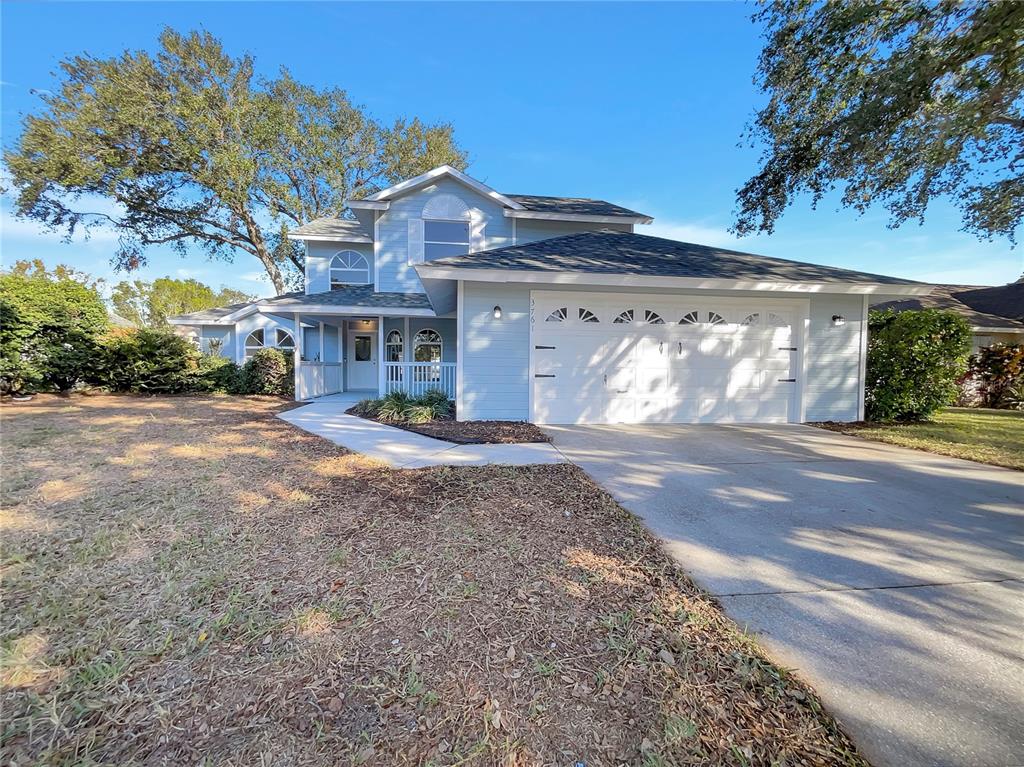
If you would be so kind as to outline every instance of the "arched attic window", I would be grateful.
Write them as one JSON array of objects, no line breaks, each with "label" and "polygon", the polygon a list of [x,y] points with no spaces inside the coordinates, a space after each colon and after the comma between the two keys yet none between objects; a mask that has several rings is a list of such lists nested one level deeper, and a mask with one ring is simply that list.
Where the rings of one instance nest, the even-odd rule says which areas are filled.
[{"label": "arched attic window", "polygon": [[431,198],[424,206],[422,211],[423,227],[424,259],[428,261],[434,259],[466,254],[470,251],[472,211],[462,199],[452,194],[440,194]]},{"label": "arched attic window", "polygon": [[331,290],[339,289],[347,285],[364,285],[370,283],[369,264],[365,256],[355,251],[347,250],[338,253],[332,258],[330,266],[330,286]]}]

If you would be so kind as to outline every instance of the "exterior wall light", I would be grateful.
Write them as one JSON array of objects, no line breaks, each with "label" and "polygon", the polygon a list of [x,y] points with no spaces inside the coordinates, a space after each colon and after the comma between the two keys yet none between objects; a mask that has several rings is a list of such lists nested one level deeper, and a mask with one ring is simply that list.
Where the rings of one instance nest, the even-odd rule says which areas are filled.
[{"label": "exterior wall light", "polygon": [[494,319],[501,319],[502,315],[502,311],[501,307],[496,305],[493,309],[493,315]]},{"label": "exterior wall light", "polygon": [[837,327],[841,326],[845,324],[845,319],[842,315],[834,314],[831,319],[832,319],[832,324]]}]

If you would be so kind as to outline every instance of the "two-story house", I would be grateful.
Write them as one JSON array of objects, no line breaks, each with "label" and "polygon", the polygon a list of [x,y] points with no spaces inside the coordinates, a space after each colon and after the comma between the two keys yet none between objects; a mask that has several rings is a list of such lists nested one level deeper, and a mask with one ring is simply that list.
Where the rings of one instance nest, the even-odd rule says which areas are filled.
[{"label": "two-story house", "polygon": [[862,418],[867,310],[878,298],[926,295],[932,286],[900,279],[674,241],[635,233],[636,226],[651,223],[650,216],[599,200],[501,193],[453,168],[443,166],[367,197],[346,202],[355,219],[326,218],[307,223],[291,234],[306,247],[305,291],[173,318],[175,324],[191,327],[203,346],[242,362],[260,348],[275,346],[295,355],[297,400],[348,390],[372,396],[399,389],[415,392],[441,387],[455,400],[458,419],[523,419],[540,423],[849,421]]}]

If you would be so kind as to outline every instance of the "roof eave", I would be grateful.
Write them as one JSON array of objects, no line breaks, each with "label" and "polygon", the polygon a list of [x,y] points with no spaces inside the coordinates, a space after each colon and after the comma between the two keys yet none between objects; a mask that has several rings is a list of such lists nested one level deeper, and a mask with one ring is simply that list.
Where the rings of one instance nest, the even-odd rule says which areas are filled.
[{"label": "roof eave", "polygon": [[569,284],[650,287],[701,290],[767,291],[774,292],[906,295],[928,295],[934,286],[926,284],[901,284],[850,282],[809,282],[774,280],[764,280],[636,275],[616,273],[558,272],[449,266],[426,263],[415,266],[420,277],[487,282],[549,284],[564,285]]},{"label": "roof eave", "polygon": [[651,224],[655,220],[651,217],[644,215],[629,216],[623,215],[604,215],[576,214],[522,210],[505,210],[504,215],[508,218],[599,223],[638,224]]},{"label": "roof eave", "polygon": [[453,167],[448,165],[441,165],[424,173],[369,196],[363,200],[348,202],[349,207],[353,207],[352,202],[359,203],[377,203],[384,202],[393,197],[413,191],[418,188],[443,177],[450,177],[473,189],[484,196],[488,197],[513,210],[523,210],[524,206]]},{"label": "roof eave", "polygon": [[344,205],[349,208],[356,209],[362,209],[382,211],[388,210],[390,206],[390,202],[384,201],[375,201],[367,199],[368,200],[345,200]]},{"label": "roof eave", "polygon": [[306,235],[293,233],[289,233],[286,238],[290,240],[307,241],[346,242],[372,244],[374,240],[370,237],[365,235],[325,235],[321,234],[315,235]]},{"label": "roof eave", "polygon": [[437,316],[433,309],[425,308],[415,308],[395,306],[373,306],[318,304],[257,304],[257,310],[263,314],[309,314],[375,316],[385,315],[392,316],[433,317]]},{"label": "roof eave", "polygon": [[1020,326],[1014,327],[1004,327],[982,326],[972,326],[970,330],[974,333],[1003,333],[1024,334],[1024,327]]}]

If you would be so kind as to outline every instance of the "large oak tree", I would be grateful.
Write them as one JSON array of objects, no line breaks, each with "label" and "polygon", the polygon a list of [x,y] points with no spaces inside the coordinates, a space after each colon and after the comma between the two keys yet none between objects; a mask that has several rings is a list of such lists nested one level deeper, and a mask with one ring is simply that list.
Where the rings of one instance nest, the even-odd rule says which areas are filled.
[{"label": "large oak tree", "polygon": [[129,271],[146,263],[146,247],[167,243],[186,256],[196,247],[207,256],[230,259],[240,251],[258,258],[278,293],[285,290],[282,265],[302,269],[299,252],[280,243],[280,233],[320,216],[341,214],[345,197],[366,194],[444,163],[464,169],[467,155],[455,143],[452,126],[402,118],[387,126],[373,119],[337,88],[318,89],[299,83],[284,69],[275,79],[259,79],[251,56],[231,57],[216,38],[202,31],[184,35],[165,28],[157,52],[127,51],[115,58],[100,59],[84,54],[61,61],[59,90],[42,96],[43,110],[25,117],[21,135],[3,155],[16,192],[16,213],[67,233],[101,224],[114,229],[121,238],[114,264]]},{"label": "large oak tree", "polygon": [[1024,3],[939,0],[769,0],[754,16],[767,30],[756,79],[770,99],[751,125],[751,139],[767,146],[758,171],[738,192],[737,234],[768,232],[796,196],[809,193],[815,204],[833,189],[842,189],[842,204],[862,212],[878,201],[890,211],[892,227],[912,219],[923,220],[930,203],[938,197],[951,199],[962,211],[964,229],[980,237],[1008,236],[1012,241],[1024,211]]}]

